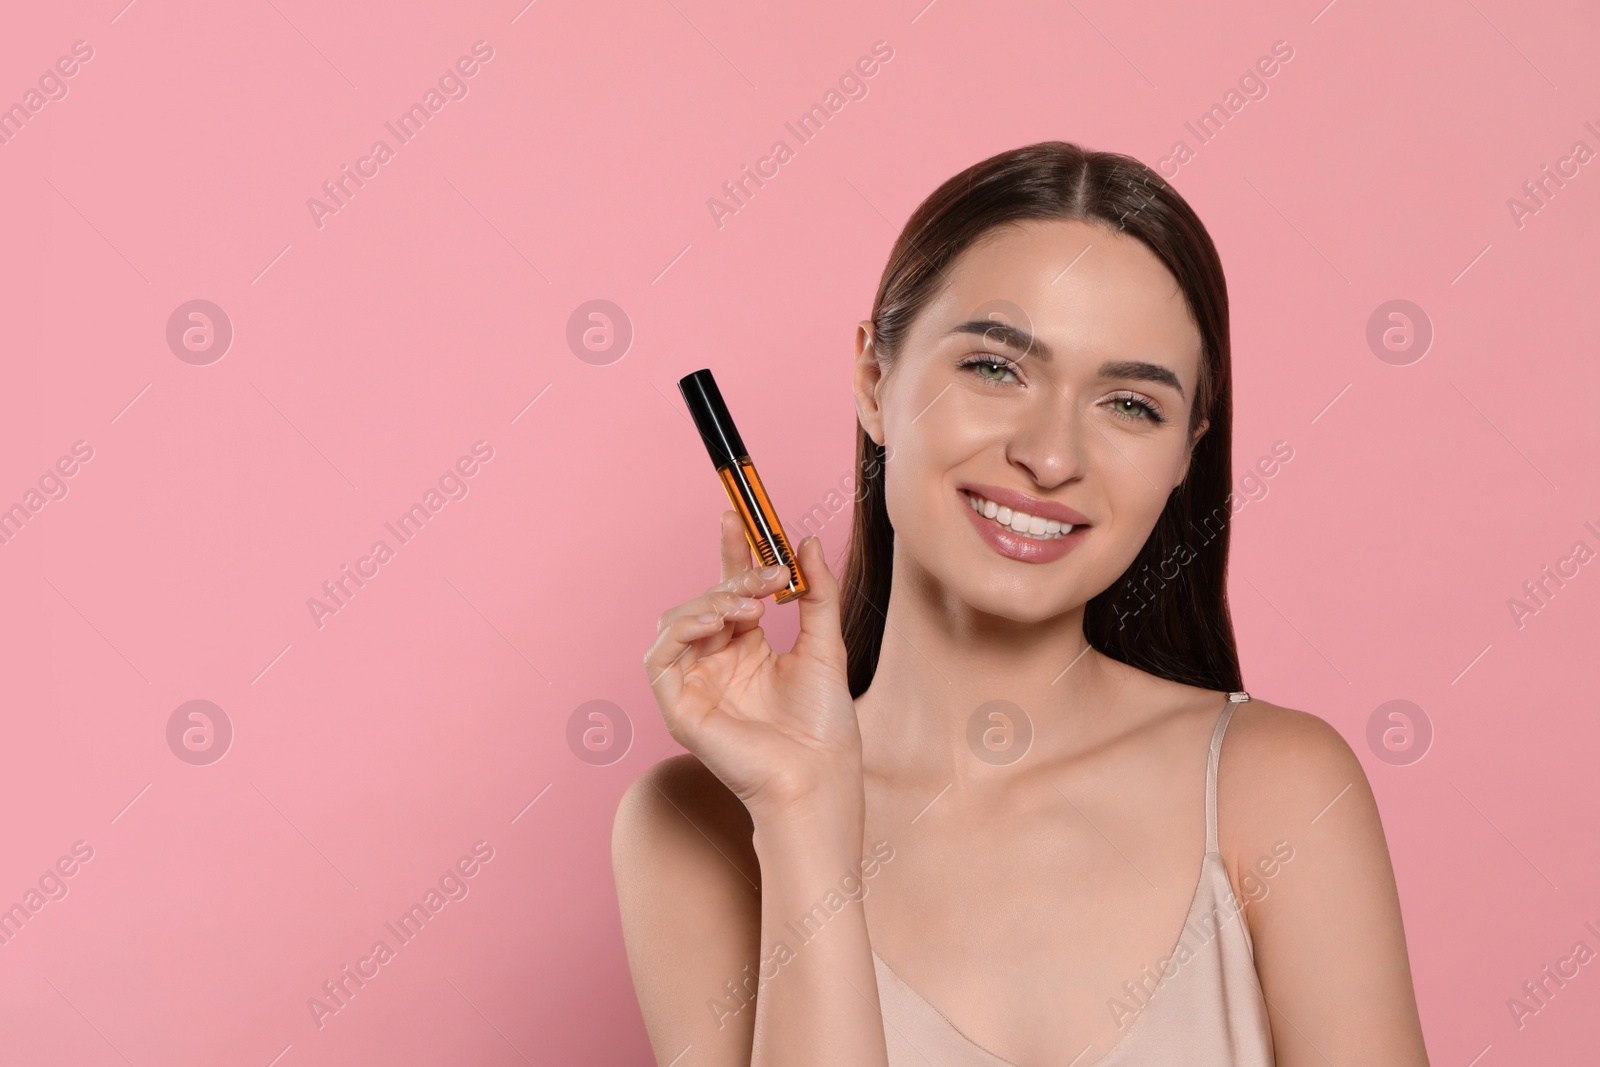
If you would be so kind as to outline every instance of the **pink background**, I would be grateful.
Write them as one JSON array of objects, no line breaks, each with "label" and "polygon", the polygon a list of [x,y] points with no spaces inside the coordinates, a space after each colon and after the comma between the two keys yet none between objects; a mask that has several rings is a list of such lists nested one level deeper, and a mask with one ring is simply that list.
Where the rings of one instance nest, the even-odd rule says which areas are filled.
[{"label": "pink background", "polygon": [[[1429,1048],[1435,1065],[1563,1064],[1600,1043],[1600,963],[1589,965],[1519,1031],[1505,1002],[1600,923],[1594,674],[1600,563],[1589,563],[1519,629],[1507,602],[1600,527],[1593,308],[1600,164],[1592,161],[1519,227],[1506,202],[1600,127],[1594,6],[1508,3],[1139,5],[807,4],[788,11],[701,0],[609,4],[101,0],[12,6],[0,37],[0,105],[19,100],[80,39],[94,54],[0,150],[6,229],[0,257],[0,507],[18,503],[78,440],[94,454],[0,551],[5,673],[0,907],[19,902],[78,840],[94,854],[0,951],[0,1059],[55,1064],[639,1063],[649,1054],[623,955],[608,853],[617,796],[650,763],[673,752],[639,663],[660,611],[714,582],[720,489],[680,406],[676,377],[712,365],[788,524],[851,472],[850,343],[900,224],[939,181],[993,152],[1056,137],[1159,162],[1183,138],[1194,157],[1165,171],[1208,224],[1228,269],[1234,324],[1237,477],[1281,440],[1295,452],[1236,517],[1231,591],[1249,690],[1334,723],[1363,758],[1385,815]],[[306,1003],[481,840],[494,852],[453,900],[320,1028]],[[494,51],[454,99],[319,228],[306,202],[356,160],[479,39]],[[220,305],[235,331],[224,357],[203,366],[179,360],[165,338],[173,310],[195,298]],[[175,708],[197,698],[220,706],[235,733],[223,759],[203,766],[179,760],[165,733]],[[1395,298],[1420,305],[1436,333],[1423,359],[1391,366],[1365,340],[1373,310]],[[620,760],[594,767],[567,745],[568,717],[591,699],[618,704],[636,733]],[[1435,731],[1425,759],[1392,766],[1365,739],[1374,708],[1412,700]],[[880,40],[894,54],[810,144],[785,130]],[[618,304],[634,331],[630,347],[583,361],[566,340],[573,312],[595,298]],[[408,545],[385,530],[480,440],[494,453]],[[1186,130],[1279,40],[1294,53],[1209,144]],[[719,228],[706,202],[782,137],[796,156]],[[382,537],[396,554],[319,628],[306,603]],[[821,531],[833,560],[849,527],[845,512]],[[768,632],[786,649],[794,613],[778,608]]]}]

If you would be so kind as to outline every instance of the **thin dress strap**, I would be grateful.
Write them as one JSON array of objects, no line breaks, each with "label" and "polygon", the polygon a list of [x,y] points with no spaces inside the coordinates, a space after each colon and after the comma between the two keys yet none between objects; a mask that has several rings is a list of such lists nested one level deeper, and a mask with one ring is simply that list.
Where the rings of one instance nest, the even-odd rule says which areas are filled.
[{"label": "thin dress strap", "polygon": [[1227,702],[1219,715],[1210,743],[1206,782],[1206,854],[1219,852],[1217,801],[1217,778],[1224,733],[1234,710],[1238,705],[1251,699],[1247,691],[1228,693]]}]

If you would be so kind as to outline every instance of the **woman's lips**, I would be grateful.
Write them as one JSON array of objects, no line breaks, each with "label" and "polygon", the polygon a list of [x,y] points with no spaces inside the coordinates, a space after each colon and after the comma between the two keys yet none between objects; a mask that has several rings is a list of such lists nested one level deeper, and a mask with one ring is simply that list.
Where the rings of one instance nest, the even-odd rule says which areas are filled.
[{"label": "woman's lips", "polygon": [[991,519],[984,517],[973,510],[966,493],[957,491],[957,504],[969,519],[980,537],[998,553],[1009,558],[1028,563],[1047,563],[1060,558],[1076,547],[1089,530],[1087,525],[1076,525],[1069,534],[1049,540],[1040,540],[1019,534]]},{"label": "woman's lips", "polygon": [[1014,511],[1019,511],[1031,516],[1041,516],[1048,520],[1056,520],[1064,524],[1079,525],[1088,523],[1087,517],[1062,503],[1046,500],[1014,489],[982,483],[961,483],[955,488]]}]

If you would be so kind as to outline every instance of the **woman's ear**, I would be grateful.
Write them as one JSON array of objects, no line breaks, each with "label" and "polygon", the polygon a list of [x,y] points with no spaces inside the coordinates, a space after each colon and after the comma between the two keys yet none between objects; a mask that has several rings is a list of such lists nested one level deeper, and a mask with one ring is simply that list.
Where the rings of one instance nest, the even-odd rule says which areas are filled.
[{"label": "woman's ear", "polygon": [[879,398],[879,390],[883,380],[883,369],[876,350],[870,320],[862,320],[858,325],[855,341],[856,351],[853,384],[859,421],[870,438],[881,447],[884,443],[883,419]]}]

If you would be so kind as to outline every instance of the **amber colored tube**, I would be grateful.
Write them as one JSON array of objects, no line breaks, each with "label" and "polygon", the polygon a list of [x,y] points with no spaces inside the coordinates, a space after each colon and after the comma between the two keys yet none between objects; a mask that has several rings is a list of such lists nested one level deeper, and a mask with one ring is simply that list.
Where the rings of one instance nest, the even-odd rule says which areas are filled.
[{"label": "amber colored tube", "polygon": [[761,566],[784,565],[790,570],[789,585],[774,594],[776,603],[784,603],[806,593],[808,586],[755,467],[748,457],[740,457],[736,463],[717,467],[718,473],[727,494],[741,520],[750,546]]}]

